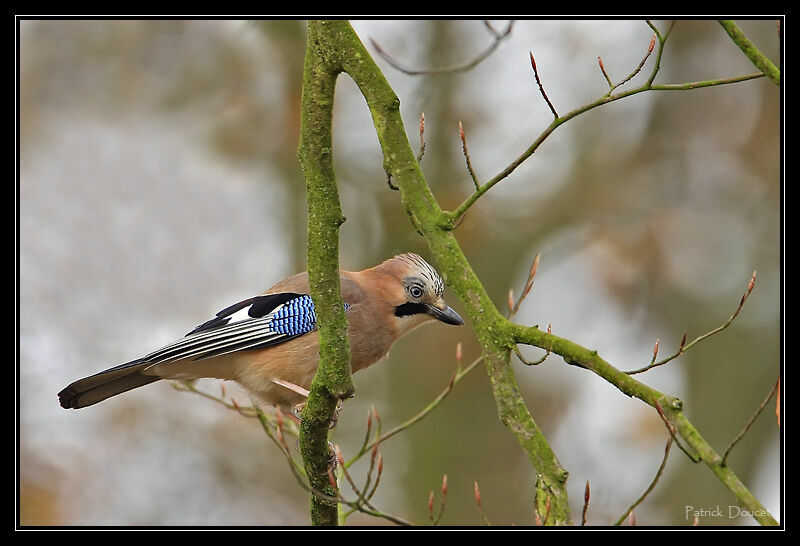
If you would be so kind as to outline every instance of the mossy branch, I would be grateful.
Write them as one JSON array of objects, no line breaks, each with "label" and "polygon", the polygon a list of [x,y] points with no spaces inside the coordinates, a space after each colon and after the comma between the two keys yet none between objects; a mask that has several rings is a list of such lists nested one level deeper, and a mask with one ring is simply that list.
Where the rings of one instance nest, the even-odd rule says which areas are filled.
[{"label": "mossy branch", "polygon": [[[656,31],[658,42],[655,65],[647,82],[638,88],[604,97],[554,120],[526,152],[501,173],[485,184],[452,213],[444,212],[432,194],[408,141],[399,110],[399,100],[347,21],[323,21],[309,23],[309,49],[314,49],[320,65],[333,66],[351,76],[366,99],[384,156],[384,169],[394,180],[413,226],[425,239],[445,281],[463,301],[466,315],[474,329],[482,350],[500,420],[516,437],[538,474],[535,486],[537,511],[546,514],[545,524],[569,524],[570,518],[566,482],[568,476],[529,412],[520,393],[510,361],[510,354],[517,343],[535,345],[562,356],[566,362],[590,370],[614,385],[627,395],[638,398],[659,411],[673,436],[682,438],[688,448],[678,445],[696,461],[703,461],[759,523],[772,526],[778,524],[684,416],[681,400],[653,389],[607,363],[597,353],[565,339],[532,328],[514,324],[500,314],[466,259],[452,231],[456,220],[482,195],[530,156],[546,137],[567,120],[596,107],[648,90],[690,89],[738,82],[761,76],[756,74],[727,79],[675,85],[652,85],[667,36]],[[313,130],[326,132],[326,143],[320,150],[326,162],[330,160],[330,112],[333,102],[332,87],[335,77],[327,74],[325,80],[331,86],[313,106],[325,111],[324,125],[314,125]],[[311,70],[307,52],[306,80],[311,80],[320,74]],[[306,91],[304,87],[304,120],[306,115]],[[332,166],[326,180],[333,181]],[[309,246],[313,242],[309,228]]]},{"label": "mossy branch", "polygon": [[781,79],[780,69],[755,46],[747,37],[737,24],[732,20],[720,20],[719,23],[728,34],[732,40],[755,66],[764,74],[777,85],[780,85]]},{"label": "mossy branch", "polygon": [[656,409],[671,426],[672,431],[688,445],[696,460],[705,463],[731,492],[739,504],[750,513],[760,524],[773,526],[778,524],[756,497],[747,489],[736,475],[725,465],[722,457],[714,450],[685,416],[683,412],[683,402],[678,398],[661,392],[635,379],[630,375],[617,369],[607,362],[595,351],[589,350],[563,338],[540,331],[539,328],[514,325],[514,336],[517,342],[548,349],[554,354],[560,355],[568,363],[591,371],[615,386],[626,395],[637,398]]},{"label": "mossy branch", "polygon": [[[308,251],[307,258],[311,296],[314,302],[320,343],[320,364],[311,385],[309,397],[302,414],[300,447],[310,485],[315,490],[333,497],[336,493],[326,475],[332,456],[327,442],[329,428],[338,400],[351,396],[354,390],[351,378],[349,338],[340,289],[339,262],[339,227],[345,220],[342,214],[332,159],[332,111],[336,79],[341,69],[335,57],[318,42],[318,24],[310,23],[308,31],[308,41],[304,66],[301,121],[301,135],[298,156],[306,180],[308,201]],[[338,504],[315,495],[311,495],[311,521],[313,525],[336,525],[338,521]]]},{"label": "mossy branch", "polygon": [[547,524],[568,524],[569,508],[566,486],[567,473],[561,466],[543,434],[534,421],[521,396],[510,361],[510,353],[513,347],[511,333],[466,259],[452,232],[452,223],[442,210],[428,187],[407,137],[400,113],[398,98],[348,22],[344,21],[311,22],[317,45],[329,55],[335,55],[342,61],[342,70],[351,76],[366,99],[384,156],[384,168],[400,190],[401,199],[415,229],[424,236],[446,283],[455,291],[465,305],[467,316],[474,328],[481,346],[501,422],[514,434],[538,473],[537,502],[544,503],[548,497],[551,510]]}]

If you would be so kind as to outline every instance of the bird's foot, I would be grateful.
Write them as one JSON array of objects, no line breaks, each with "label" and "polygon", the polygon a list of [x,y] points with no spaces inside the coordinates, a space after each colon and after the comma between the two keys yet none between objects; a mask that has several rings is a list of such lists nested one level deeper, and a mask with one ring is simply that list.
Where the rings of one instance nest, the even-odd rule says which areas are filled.
[{"label": "bird's foot", "polygon": [[332,443],[328,441],[328,446],[330,458],[329,459],[329,464],[331,472],[336,471],[338,464],[338,458],[336,452]]},{"label": "bird's foot", "polygon": [[[302,422],[301,414],[306,404],[306,400],[294,406],[290,412],[291,417],[299,424]],[[338,424],[339,414],[343,406],[343,402],[338,399],[336,407],[333,414],[329,428],[332,429]]]},{"label": "bird's foot", "polygon": [[336,407],[333,414],[329,428],[332,429],[338,424],[339,417],[339,413],[343,406],[343,401],[338,399]]}]

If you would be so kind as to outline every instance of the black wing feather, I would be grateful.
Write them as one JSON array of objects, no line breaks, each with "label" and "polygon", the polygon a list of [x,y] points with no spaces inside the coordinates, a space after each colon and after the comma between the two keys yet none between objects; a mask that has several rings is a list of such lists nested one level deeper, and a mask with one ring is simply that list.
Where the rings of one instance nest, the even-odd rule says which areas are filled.
[{"label": "black wing feather", "polygon": [[231,315],[249,306],[248,315],[253,318],[259,318],[267,315],[280,305],[288,301],[301,296],[301,294],[287,292],[287,293],[270,294],[258,296],[241,301],[226,308],[217,313],[215,317],[205,322],[198,326],[186,335],[188,336],[201,332],[213,330],[226,325],[230,322]]}]

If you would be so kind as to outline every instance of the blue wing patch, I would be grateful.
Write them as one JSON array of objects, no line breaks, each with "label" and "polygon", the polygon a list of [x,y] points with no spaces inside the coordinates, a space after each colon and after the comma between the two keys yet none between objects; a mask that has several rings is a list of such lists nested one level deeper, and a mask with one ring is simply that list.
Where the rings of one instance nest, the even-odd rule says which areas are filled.
[{"label": "blue wing patch", "polygon": [[[316,316],[313,303],[309,295],[284,293],[257,297],[238,303],[222,311],[213,319],[202,324],[183,338],[151,353],[143,358],[143,362],[153,364],[190,358],[197,360],[205,359],[237,351],[251,349],[260,349],[279,344],[312,331],[316,328]],[[345,312],[351,305],[344,303]]]},{"label": "blue wing patch", "polygon": [[[289,301],[288,301],[275,312],[272,316],[272,321],[270,325],[271,330],[278,333],[290,336],[301,335],[313,331],[316,327],[316,316],[313,301],[309,295],[305,295]],[[344,304],[345,311],[349,309],[349,304]]]}]

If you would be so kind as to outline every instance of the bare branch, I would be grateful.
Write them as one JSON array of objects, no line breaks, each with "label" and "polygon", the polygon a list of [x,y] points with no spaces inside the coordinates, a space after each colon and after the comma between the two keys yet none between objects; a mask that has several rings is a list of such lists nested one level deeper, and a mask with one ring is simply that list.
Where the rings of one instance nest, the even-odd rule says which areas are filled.
[{"label": "bare branch", "polygon": [[663,458],[655,476],[645,491],[634,503],[630,505],[626,511],[613,525],[618,526],[628,517],[633,517],[633,511],[638,505],[642,503],[652,490],[654,489],[662,475],[666,465],[667,460],[673,440],[672,436],[670,436],[667,441]]},{"label": "bare branch", "polygon": [[661,419],[669,431],[671,438],[680,449],[695,463],[700,462],[700,457],[691,453],[682,445],[677,436],[675,428],[667,419],[659,403],[656,400],[655,407]]},{"label": "bare branch", "polygon": [[665,364],[681,355],[698,343],[711,336],[722,331],[728,327],[739,314],[745,302],[753,289],[756,277],[756,271],[754,271],[749,282],[746,290],[742,296],[739,305],[735,311],[726,322],[714,329],[699,336],[693,340],[687,345],[685,332],[678,350],[675,353],[657,362],[655,360],[657,354],[658,340],[652,361],[648,365],[638,369],[624,372],[629,375],[632,375],[645,372],[651,369]]},{"label": "bare branch", "polygon": [[467,168],[470,175],[473,181],[474,186],[477,191],[480,187],[480,184],[472,166],[466,142],[465,133],[463,126],[461,121],[459,121],[459,132],[460,138],[462,142],[462,148],[466,161]]},{"label": "bare branch", "polygon": [[424,140],[425,120],[424,112],[422,112],[420,118],[419,128],[420,144],[420,149],[417,158],[417,162],[421,163],[423,156],[425,152],[426,145]]},{"label": "bare branch", "polygon": [[657,38],[656,59],[647,81],[640,86],[610,95],[606,94],[596,100],[582,106],[552,121],[524,152],[499,173],[485,183],[468,197],[460,206],[447,214],[448,220],[454,224],[478,199],[498,183],[507,177],[536,151],[539,147],[559,126],[576,117],[588,111],[603,105],[640,93],[659,90],[664,91],[688,90],[736,83],[764,77],[762,72],[729,78],[674,84],[652,84],[660,68],[660,62],[667,39],[673,27],[674,22],[670,24],[667,32],[662,34],[649,20],[648,24],[654,31]]},{"label": "bare branch", "polygon": [[604,69],[599,57],[598,58],[599,62],[607,81],[609,81],[610,88],[605,96],[610,96],[612,92],[632,79],[640,72],[650,55],[653,51],[657,36],[654,34],[650,42],[647,53],[637,67],[627,76],[617,84],[611,84],[607,74]]},{"label": "bare branch", "polygon": [[724,453],[721,464],[722,466],[726,466],[728,456],[737,443],[741,440],[764,409],[769,401],[779,388],[779,380],[772,388],[767,396],[759,406],[747,422],[744,427],[731,442]]},{"label": "bare branch", "polygon": [[515,21],[511,20],[504,31],[500,33],[490,25],[488,21],[484,21],[485,26],[494,37],[492,44],[485,50],[471,60],[461,64],[449,67],[426,69],[413,69],[404,65],[392,57],[372,38],[369,39],[372,46],[383,59],[394,68],[403,73],[411,76],[422,75],[432,75],[465,72],[471,70],[487,59],[510,34],[513,28]]},{"label": "bare branch", "polygon": [[465,368],[457,372],[452,376],[448,384],[440,394],[420,412],[383,435],[378,432],[375,439],[359,452],[347,465],[349,467],[368,450],[403,431],[424,418],[435,409],[436,409],[452,390],[455,385],[465,376],[471,372],[475,367],[483,361],[483,356],[476,359]]},{"label": "bare branch", "polygon": [[549,107],[556,120],[560,117],[559,116],[554,107],[552,103],[549,99],[544,89],[539,76],[535,60],[532,52],[529,52],[530,56],[531,65],[534,72],[535,78],[541,94]]}]

